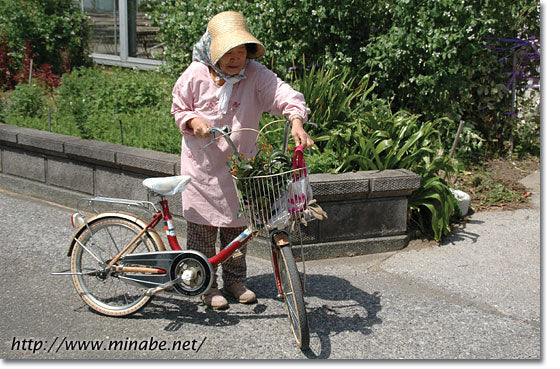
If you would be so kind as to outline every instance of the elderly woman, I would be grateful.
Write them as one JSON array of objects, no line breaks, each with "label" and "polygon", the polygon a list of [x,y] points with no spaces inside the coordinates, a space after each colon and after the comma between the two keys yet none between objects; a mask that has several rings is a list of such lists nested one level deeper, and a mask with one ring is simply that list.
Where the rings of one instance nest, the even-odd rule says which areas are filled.
[{"label": "elderly woman", "polygon": [[[210,258],[216,254],[215,246],[218,232],[222,249],[246,228],[245,220],[237,217],[239,206],[234,185],[226,164],[231,151],[223,139],[202,150],[209,141],[209,127],[231,126],[234,131],[243,128],[258,129],[260,118],[263,112],[285,117],[293,123],[291,133],[296,145],[306,148],[313,146],[313,141],[302,127],[307,117],[305,97],[276,76],[273,72],[254,60],[266,53],[263,44],[249,33],[244,17],[239,12],[227,11],[215,15],[208,24],[207,31],[194,47],[193,61],[177,81],[173,90],[173,102],[171,111],[182,134],[181,174],[191,176],[192,182],[182,194],[184,216],[187,221],[187,247],[202,252]],[[222,266],[223,291],[242,303],[256,302],[256,295],[246,287],[246,263],[244,250],[242,257],[229,259]],[[256,154],[256,132],[245,130],[232,133],[231,138],[239,152],[250,158]],[[226,309],[229,302],[223,297],[215,280],[213,285],[202,297],[203,303],[214,309]]]}]

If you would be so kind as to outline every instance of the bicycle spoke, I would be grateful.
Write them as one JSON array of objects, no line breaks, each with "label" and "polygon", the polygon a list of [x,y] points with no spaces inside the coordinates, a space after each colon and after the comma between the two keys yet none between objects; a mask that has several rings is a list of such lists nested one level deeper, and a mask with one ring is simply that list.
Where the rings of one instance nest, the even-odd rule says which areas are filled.
[{"label": "bicycle spoke", "polygon": [[113,236],[108,228],[105,228],[105,233],[106,231],[107,235],[111,241],[110,244],[114,246],[114,251],[118,253],[120,251],[116,241],[115,240]]},{"label": "bicycle spoke", "polygon": [[290,293],[285,295],[285,297],[286,299],[286,296],[290,296],[290,298],[286,300],[287,305],[289,310],[289,316],[292,322],[292,324],[296,324],[297,323],[297,319],[296,318],[298,314],[294,305],[292,298],[293,294],[290,292]]},{"label": "bicycle spoke", "polygon": [[[80,295],[88,305],[98,312],[107,315],[127,315],[137,311],[149,302],[152,297],[146,296],[142,287],[132,284],[125,280],[119,278],[120,272],[99,271],[86,276],[81,273],[73,276],[74,283]],[[84,231],[77,241],[80,246],[75,246],[71,257],[72,261],[71,270],[77,272],[94,269],[100,264],[105,265],[107,260],[111,260],[133,239],[141,232],[142,227],[124,218],[118,217],[112,217],[94,222],[88,226],[88,231]],[[136,253],[157,251],[155,244],[149,236],[144,235],[138,239],[138,245],[134,251]],[[95,243],[97,257],[91,249]]]},{"label": "bicycle spoke", "polygon": [[84,249],[94,258],[101,264],[105,264],[104,263],[101,259],[101,257],[98,258],[98,257],[93,254],[90,250],[77,239],[74,240]]}]

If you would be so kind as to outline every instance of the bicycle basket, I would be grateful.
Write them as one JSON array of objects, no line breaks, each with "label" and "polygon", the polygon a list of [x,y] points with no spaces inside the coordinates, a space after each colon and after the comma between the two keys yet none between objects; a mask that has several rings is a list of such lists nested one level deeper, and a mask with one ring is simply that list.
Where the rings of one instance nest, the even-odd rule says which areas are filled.
[{"label": "bicycle basket", "polygon": [[306,167],[271,175],[239,178],[232,175],[240,204],[241,214],[245,217],[248,224],[253,230],[260,230],[267,226],[271,228],[281,228],[287,225],[291,214],[297,213],[303,211],[306,207],[311,198],[311,187],[309,186]]}]

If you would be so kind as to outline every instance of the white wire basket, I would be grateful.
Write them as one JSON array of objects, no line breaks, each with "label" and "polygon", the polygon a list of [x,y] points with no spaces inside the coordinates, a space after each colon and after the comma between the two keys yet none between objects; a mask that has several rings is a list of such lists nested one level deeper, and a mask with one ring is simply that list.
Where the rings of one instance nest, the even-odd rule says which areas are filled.
[{"label": "white wire basket", "polygon": [[240,212],[245,218],[250,229],[254,231],[275,228],[282,228],[288,225],[292,214],[303,212],[312,198],[311,189],[307,175],[307,168],[300,168],[272,175],[238,178],[232,175],[240,205]]}]

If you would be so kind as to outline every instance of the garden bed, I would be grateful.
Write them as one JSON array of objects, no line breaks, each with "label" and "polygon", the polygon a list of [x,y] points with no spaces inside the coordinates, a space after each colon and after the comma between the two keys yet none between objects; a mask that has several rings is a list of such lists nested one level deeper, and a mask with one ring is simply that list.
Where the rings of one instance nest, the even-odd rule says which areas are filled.
[{"label": "garden bed", "polygon": [[456,182],[459,188],[471,196],[471,207],[475,212],[479,211],[500,210],[512,210],[529,207],[529,200],[533,194],[524,186],[519,181],[535,171],[540,169],[540,157],[529,156],[522,159],[498,158],[489,160],[477,166],[473,166],[459,174]]}]

